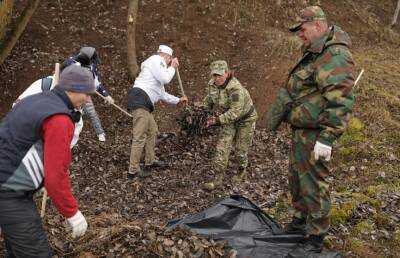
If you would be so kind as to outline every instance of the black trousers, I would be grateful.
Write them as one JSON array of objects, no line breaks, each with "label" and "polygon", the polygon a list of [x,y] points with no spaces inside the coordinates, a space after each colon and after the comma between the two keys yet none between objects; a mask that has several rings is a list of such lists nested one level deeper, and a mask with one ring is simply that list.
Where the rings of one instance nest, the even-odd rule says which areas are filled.
[{"label": "black trousers", "polygon": [[32,194],[12,192],[0,192],[0,224],[6,247],[7,253],[6,258],[17,257],[41,257],[51,257],[52,253],[45,234],[37,208],[32,198]]}]

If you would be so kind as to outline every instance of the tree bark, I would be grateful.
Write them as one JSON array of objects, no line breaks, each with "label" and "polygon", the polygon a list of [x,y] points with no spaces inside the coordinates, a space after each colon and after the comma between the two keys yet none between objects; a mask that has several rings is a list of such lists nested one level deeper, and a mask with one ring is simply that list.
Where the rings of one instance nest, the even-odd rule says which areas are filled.
[{"label": "tree bark", "polygon": [[395,12],[395,14],[394,14],[391,26],[394,26],[397,22],[398,16],[400,9],[400,0],[398,0],[397,6]]},{"label": "tree bark", "polygon": [[128,10],[127,25],[127,50],[128,72],[130,81],[133,81],[135,79],[139,72],[139,68],[137,63],[136,48],[136,23],[138,11],[138,0],[129,0]]},{"label": "tree bark", "polygon": [[3,37],[8,25],[10,22],[12,14],[14,0],[0,0],[0,42]]},{"label": "tree bark", "polygon": [[0,45],[0,65],[2,64],[7,57],[11,52],[14,46],[23,32],[25,28],[35,11],[40,1],[41,0],[30,0],[20,16],[13,27],[12,30],[5,35],[4,39]]}]

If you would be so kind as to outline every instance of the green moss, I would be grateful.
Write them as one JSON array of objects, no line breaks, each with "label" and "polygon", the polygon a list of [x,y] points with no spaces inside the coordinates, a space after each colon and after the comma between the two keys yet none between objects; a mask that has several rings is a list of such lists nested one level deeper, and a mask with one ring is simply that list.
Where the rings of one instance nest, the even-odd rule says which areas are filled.
[{"label": "green moss", "polygon": [[362,234],[366,234],[370,232],[374,229],[374,225],[372,221],[370,220],[364,220],[360,222],[353,228],[352,233],[353,236],[358,236]]},{"label": "green moss", "polygon": [[364,125],[358,118],[354,117],[352,118],[351,118],[343,134],[339,139],[338,142],[341,144],[348,144],[360,142],[364,140]]},{"label": "green moss", "polygon": [[331,210],[331,224],[333,227],[337,226],[346,222],[348,218],[348,216],[343,210],[336,208],[338,207],[333,206]]},{"label": "green moss", "polygon": [[346,202],[342,205],[342,209],[344,210],[346,214],[351,215],[358,205],[354,200],[351,200]]},{"label": "green moss", "polygon": [[355,146],[351,146],[349,147],[342,147],[338,148],[338,150],[341,154],[345,155],[349,155],[353,153],[357,152],[358,148]]},{"label": "green moss", "polygon": [[398,232],[394,232],[392,235],[392,238],[394,242],[400,245],[400,231],[396,231]]},{"label": "green moss", "polygon": [[368,186],[366,192],[368,196],[373,198],[376,197],[377,193],[377,188],[379,187],[375,186]]},{"label": "green moss", "polygon": [[289,195],[287,194],[283,194],[278,197],[273,207],[263,209],[263,210],[277,220],[282,222],[287,220],[287,219],[291,217],[291,216],[290,212],[288,212],[291,207],[291,199]]},{"label": "green moss", "polygon": [[375,221],[376,225],[381,227],[386,226],[390,223],[389,220],[388,216],[384,214],[380,213],[377,213],[373,215],[373,217]]},{"label": "green moss", "polygon": [[354,192],[353,197],[359,203],[367,204],[372,206],[377,209],[380,209],[381,205],[381,201],[375,197],[373,198],[372,198],[365,194],[359,193],[355,193]]},{"label": "green moss", "polygon": [[326,239],[326,237],[323,242],[324,246],[328,249],[333,249],[335,246],[334,242],[330,239]]},{"label": "green moss", "polygon": [[348,249],[354,254],[359,257],[372,257],[371,254],[374,253],[374,252],[371,247],[368,243],[362,240],[360,240],[356,238],[350,238],[348,242]]},{"label": "green moss", "polygon": [[331,223],[333,227],[338,225],[340,224],[344,224],[350,217],[353,213],[357,206],[357,204],[353,201],[347,201],[339,208],[335,206],[332,207],[331,212]]}]

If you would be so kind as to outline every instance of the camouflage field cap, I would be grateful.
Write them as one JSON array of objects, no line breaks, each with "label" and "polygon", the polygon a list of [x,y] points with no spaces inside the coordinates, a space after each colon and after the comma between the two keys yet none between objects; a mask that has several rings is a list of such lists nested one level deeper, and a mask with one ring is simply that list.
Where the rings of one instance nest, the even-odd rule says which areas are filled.
[{"label": "camouflage field cap", "polygon": [[213,62],[212,62],[210,66],[211,71],[211,75],[215,74],[222,75],[228,70],[228,65],[226,61],[222,60],[218,60]]},{"label": "camouflage field cap", "polygon": [[326,20],[326,18],[325,14],[322,9],[318,6],[310,6],[301,10],[299,14],[296,18],[296,23],[289,27],[290,32],[296,32],[300,27],[302,25],[305,23],[318,20]]}]

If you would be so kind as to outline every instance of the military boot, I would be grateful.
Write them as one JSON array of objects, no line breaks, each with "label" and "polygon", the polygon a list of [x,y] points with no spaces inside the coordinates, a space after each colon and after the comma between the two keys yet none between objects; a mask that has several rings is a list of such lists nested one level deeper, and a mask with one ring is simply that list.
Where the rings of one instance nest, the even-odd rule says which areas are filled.
[{"label": "military boot", "polygon": [[204,189],[208,191],[212,191],[216,189],[218,186],[222,185],[224,178],[224,173],[218,173],[215,177],[213,181],[206,183],[203,186]]},{"label": "military boot", "polygon": [[288,224],[283,228],[273,230],[273,233],[276,235],[297,234],[300,235],[305,235],[306,233],[306,219],[302,219],[296,218],[294,217],[290,223]]},{"label": "military boot", "polygon": [[308,257],[314,254],[318,254],[322,252],[323,246],[323,240],[324,236],[322,235],[310,235],[310,236],[304,243],[300,244],[290,251],[286,257],[289,258],[299,258]]},{"label": "military boot", "polygon": [[246,178],[247,174],[247,172],[246,168],[239,168],[238,170],[238,174],[236,175],[232,178],[234,180],[232,181],[238,182]]}]

